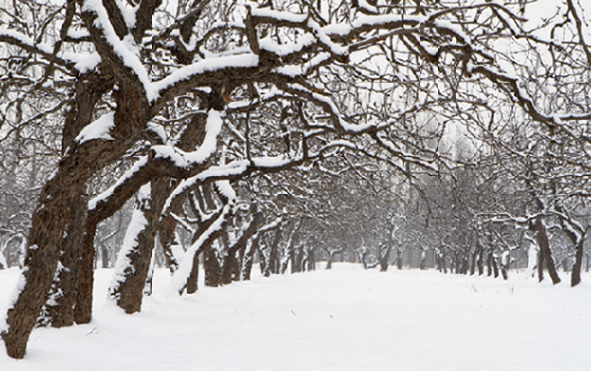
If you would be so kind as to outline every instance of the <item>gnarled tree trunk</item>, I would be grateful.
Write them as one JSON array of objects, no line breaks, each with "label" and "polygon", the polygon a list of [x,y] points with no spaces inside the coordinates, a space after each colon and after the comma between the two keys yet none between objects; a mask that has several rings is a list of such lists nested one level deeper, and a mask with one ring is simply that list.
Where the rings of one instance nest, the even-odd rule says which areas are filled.
[{"label": "gnarled tree trunk", "polygon": [[23,271],[19,283],[20,291],[18,297],[8,310],[7,321],[8,328],[2,335],[5,342],[8,355],[14,358],[21,358],[25,355],[27,341],[45,302],[57,268],[62,246],[62,241],[68,220],[71,220],[77,198],[81,194],[80,190],[86,183],[88,173],[81,173],[75,170],[77,165],[73,156],[67,158],[62,162],[56,175],[48,181],[42,192],[37,208],[33,216],[28,248]]},{"label": "gnarled tree trunk", "polygon": [[74,310],[76,305],[80,267],[81,249],[86,217],[87,203],[87,199],[84,194],[80,194],[75,197],[73,205],[67,221],[66,232],[62,240],[61,253],[58,270],[55,275],[49,298],[45,306],[44,318],[40,319],[42,323],[55,327],[70,326],[74,324]]}]

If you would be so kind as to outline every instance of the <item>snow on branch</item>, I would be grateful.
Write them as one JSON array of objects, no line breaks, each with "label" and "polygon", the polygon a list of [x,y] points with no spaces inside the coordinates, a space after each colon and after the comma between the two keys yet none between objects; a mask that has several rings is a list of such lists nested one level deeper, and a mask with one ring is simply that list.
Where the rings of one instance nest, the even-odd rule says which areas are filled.
[{"label": "snow on branch", "polygon": [[142,156],[135,162],[131,169],[128,170],[123,176],[118,179],[116,183],[103,192],[91,199],[88,203],[88,210],[91,211],[96,210],[98,205],[102,203],[107,202],[110,197],[114,195],[117,189],[123,184],[130,179],[136,174],[143,168],[148,165],[148,156]]},{"label": "snow on branch", "polygon": [[129,77],[137,79],[143,86],[146,95],[149,101],[153,99],[153,94],[150,85],[151,82],[147,72],[139,57],[139,50],[131,35],[127,35],[123,40],[120,39],[112,24],[104,4],[99,0],[85,0],[82,6],[82,13],[93,19],[92,24],[91,34],[100,33],[94,37],[95,45],[99,42],[107,44],[110,50],[109,53],[114,53],[117,58],[114,60],[107,52],[103,45],[97,45],[97,49],[101,57],[120,62],[122,67],[127,67],[134,74],[130,76],[128,72],[119,67],[119,72]]},{"label": "snow on branch", "polygon": [[176,167],[183,168],[187,168],[194,165],[204,163],[215,151],[217,147],[217,139],[222,129],[223,123],[222,112],[215,110],[209,110],[205,127],[205,137],[201,146],[196,151],[190,152],[185,152],[169,143],[166,145],[156,145],[152,147],[155,154],[155,158],[164,158],[173,163]]},{"label": "snow on branch", "polygon": [[15,30],[0,27],[0,42],[4,42],[13,45],[17,46],[29,52],[37,54],[42,56],[49,61],[73,70],[76,64],[82,61],[79,55],[72,53],[58,53],[58,55],[54,55],[52,46],[35,42],[33,39]]},{"label": "snow on branch", "polygon": [[172,277],[169,291],[181,294],[186,286],[189,275],[193,266],[194,256],[201,253],[202,250],[208,240],[214,238],[216,233],[222,230],[224,223],[233,212],[234,206],[234,200],[230,200],[233,202],[229,202],[224,205],[222,211],[218,217],[199,237],[187,250],[183,256],[179,260],[179,266]]},{"label": "snow on branch", "polygon": [[76,137],[75,142],[82,144],[87,141],[99,139],[108,140],[114,140],[109,133],[115,127],[114,120],[114,113],[112,112],[104,115],[99,118],[82,129],[78,136]]},{"label": "snow on branch", "polygon": [[202,60],[181,68],[172,73],[163,79],[153,83],[150,87],[149,100],[153,101],[159,98],[165,90],[171,89],[180,82],[186,82],[201,75],[206,72],[210,72],[228,68],[246,68],[258,66],[259,60],[258,55],[251,53],[245,53],[236,55],[222,56]]}]

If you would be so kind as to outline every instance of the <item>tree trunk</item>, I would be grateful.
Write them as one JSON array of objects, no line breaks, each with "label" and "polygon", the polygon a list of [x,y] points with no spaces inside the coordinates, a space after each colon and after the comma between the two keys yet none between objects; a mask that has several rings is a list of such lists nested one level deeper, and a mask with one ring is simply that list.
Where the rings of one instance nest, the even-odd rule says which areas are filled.
[{"label": "tree trunk", "polygon": [[544,278],[544,266],[545,264],[544,260],[544,256],[541,251],[538,251],[537,267],[538,277],[539,282],[542,282]]},{"label": "tree trunk", "polygon": [[259,248],[259,265],[260,271],[265,277],[269,277],[271,273],[269,269],[268,258],[265,252],[268,248],[263,249]]},{"label": "tree trunk", "polygon": [[[181,214],[185,197],[174,197],[172,200],[168,210],[164,215],[159,216],[161,219],[157,226],[160,243],[163,252],[172,275],[178,268],[179,264],[172,252],[171,246],[179,241],[175,241],[176,236],[175,231],[177,223],[171,214]],[[205,135],[205,130],[207,119],[207,114],[199,113],[194,115],[177,143],[177,147],[185,151],[192,151],[197,147],[202,145]],[[174,180],[170,179],[166,182],[159,182],[155,191],[162,199],[163,203],[171,193]],[[211,196],[209,193],[209,188],[207,188],[207,202],[211,202]],[[201,197],[199,201],[204,201]]]},{"label": "tree trunk", "polygon": [[240,281],[242,276],[241,274],[243,265],[244,265],[244,259],[246,247],[239,250],[236,259],[234,267],[232,274],[232,281]]},{"label": "tree trunk", "polygon": [[478,274],[480,277],[484,272],[484,265],[483,261],[484,251],[482,248],[479,248],[478,253],[478,258],[477,262]]},{"label": "tree trunk", "polygon": [[[422,249],[421,248],[420,257],[420,261],[419,266],[420,270],[424,270],[425,268],[425,261],[426,255],[424,250]],[[457,254],[456,257],[457,259]]]},{"label": "tree trunk", "polygon": [[581,237],[576,246],[575,253],[575,261],[572,267],[571,278],[571,287],[578,285],[581,281],[581,271],[583,259],[584,246],[584,242],[585,238]]},{"label": "tree trunk", "polygon": [[[186,277],[184,286],[179,288],[179,294],[190,286],[193,294],[197,289],[197,273],[199,262],[199,257],[203,251],[204,254],[205,285],[217,287],[221,282],[221,267],[218,258],[217,250],[212,247],[213,243],[221,237],[223,232],[227,227],[229,221],[233,214],[233,207],[226,204],[217,213],[204,222],[200,224],[198,229],[194,234],[192,238],[192,245],[191,249],[194,250],[191,267],[189,273]],[[182,273],[178,270],[175,275]],[[196,250],[192,247],[195,246]]]},{"label": "tree trunk", "polygon": [[74,321],[74,309],[76,305],[78,283],[80,268],[81,249],[86,218],[87,200],[85,195],[81,194],[76,197],[69,217],[67,221],[66,232],[62,241],[60,263],[58,270],[55,275],[49,298],[45,306],[45,317],[41,321],[56,328],[73,325]]},{"label": "tree trunk", "polygon": [[326,269],[329,270],[332,268],[332,262],[335,254],[342,254],[343,250],[341,249],[339,250],[329,250],[329,254],[327,262]]},{"label": "tree trunk", "polygon": [[122,309],[129,314],[140,311],[146,279],[150,265],[154,243],[154,217],[152,209],[151,185],[144,185],[138,193],[132,218],[125,237],[124,245],[119,254],[115,269],[113,284],[109,290],[109,294]]},{"label": "tree trunk", "polygon": [[462,258],[462,271],[461,273],[465,275],[468,273],[469,265],[469,258],[468,254],[464,252]]},{"label": "tree trunk", "polygon": [[74,166],[71,157],[62,161],[56,175],[48,181],[40,196],[37,208],[33,216],[28,248],[25,260],[25,266],[19,282],[20,291],[17,299],[9,308],[6,321],[9,328],[1,334],[5,342],[8,355],[14,358],[20,358],[24,357],[27,342],[41,309],[45,302],[55,274],[60,256],[62,241],[68,220],[71,216],[77,198],[81,194],[80,189],[84,187],[87,179],[85,175],[71,170]]},{"label": "tree trunk", "polygon": [[291,262],[290,267],[290,273],[295,273],[300,271],[300,270],[297,264],[297,250],[294,246],[290,246],[288,251],[289,257],[289,261]]},{"label": "tree trunk", "polygon": [[501,265],[501,270],[500,268],[501,274],[504,280],[508,280],[508,269],[503,265]]},{"label": "tree trunk", "polygon": [[218,287],[221,282],[221,269],[220,262],[218,256],[217,249],[210,245],[204,252],[204,257],[205,285],[209,287]]},{"label": "tree trunk", "polygon": [[537,218],[534,224],[534,228],[537,233],[537,237],[540,251],[553,284],[557,284],[561,281],[557,273],[552,255],[550,248],[549,241],[547,234],[546,228],[541,218]]},{"label": "tree trunk", "polygon": [[304,260],[304,249],[303,245],[298,247],[293,247],[291,250],[293,255],[292,256],[292,266],[291,273],[297,273],[302,272],[303,269],[302,264]]},{"label": "tree trunk", "polygon": [[97,224],[95,220],[91,221],[87,219],[81,250],[80,271],[80,275],[78,280],[77,297],[75,311],[75,322],[78,324],[85,324],[90,322],[92,314],[93,288],[93,264],[95,257],[94,240],[96,232]]},{"label": "tree trunk", "polygon": [[[70,110],[67,114],[62,135],[62,147],[64,155],[58,166],[57,172],[45,185],[32,218],[32,224],[18,298],[9,308],[6,320],[8,327],[2,334],[9,357],[24,358],[27,342],[42,307],[45,302],[56,270],[62,247],[61,240],[66,230],[66,224],[76,204],[76,198],[84,192],[88,179],[98,170],[111,163],[127,150],[127,144],[133,143],[137,128],[143,126],[147,120],[140,119],[135,113],[142,112],[143,106],[138,104],[133,95],[124,95],[116,98],[119,110],[129,108],[128,102],[135,106],[120,120],[121,116],[117,116],[117,125],[126,127],[128,132],[124,139],[115,135],[115,140],[107,142],[90,141],[81,145],[73,142],[80,132],[94,119],[94,105],[115,82],[112,76],[102,76],[97,73],[91,72],[79,76],[76,86],[76,95]],[[80,276],[92,274],[92,268],[89,272],[80,272]],[[119,99],[124,96],[124,100]]]},{"label": "tree trunk", "polygon": [[307,269],[308,271],[312,271],[315,270],[315,261],[316,263],[315,255],[315,251],[314,247],[313,247],[308,250],[308,254]]},{"label": "tree trunk", "polygon": [[255,253],[258,249],[259,240],[261,235],[259,232],[252,240],[250,247],[246,250],[244,260],[244,264],[242,270],[242,279],[245,281],[250,280],[251,276],[253,262]]},{"label": "tree trunk", "polygon": [[110,263],[109,255],[109,251],[106,245],[102,244],[100,248],[101,258],[101,267],[102,269],[106,269],[109,268],[109,261]]},{"label": "tree trunk", "polygon": [[278,248],[282,235],[282,228],[277,228],[274,236],[273,241],[270,247],[269,261],[267,262],[268,268],[271,274],[279,274],[280,270],[280,264]]},{"label": "tree trunk", "polygon": [[190,274],[187,280],[187,286],[186,288],[187,294],[191,294],[195,293],[198,289],[199,266],[199,259],[200,255],[196,254],[194,254],[193,258],[193,262]]},{"label": "tree trunk", "polygon": [[384,252],[380,251],[383,249],[380,249],[379,253],[380,261],[379,259],[380,267],[380,271],[385,272],[387,271],[389,264],[390,254],[392,249],[392,245],[389,241]]},{"label": "tree trunk", "polygon": [[489,257],[491,266],[492,266],[494,277],[494,278],[498,278],[499,274],[498,266],[495,258],[494,257],[492,251]]},{"label": "tree trunk", "polygon": [[237,269],[239,269],[239,262],[236,257],[237,253],[242,252],[245,250],[249,239],[255,234],[264,217],[262,213],[256,213],[247,228],[243,232],[239,239],[228,249],[228,253],[224,257],[222,271],[222,284],[230,284],[232,281]]},{"label": "tree trunk", "polygon": [[153,252],[151,258],[144,286],[143,293],[144,296],[148,296],[152,295],[153,291],[153,279],[156,256],[155,252]]}]

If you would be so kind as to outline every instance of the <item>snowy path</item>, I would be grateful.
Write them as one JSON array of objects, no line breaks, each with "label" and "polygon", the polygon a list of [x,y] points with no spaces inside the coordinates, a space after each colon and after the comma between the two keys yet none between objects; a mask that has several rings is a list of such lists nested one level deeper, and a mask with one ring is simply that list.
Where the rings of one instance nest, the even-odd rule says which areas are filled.
[{"label": "snowy path", "polygon": [[[332,270],[266,278],[256,276],[253,281],[237,283],[223,288],[203,288],[192,297],[167,296],[164,292],[169,280],[165,270],[158,271],[155,280],[155,295],[145,300],[142,313],[130,316],[125,315],[105,299],[111,270],[97,270],[95,317],[92,324],[63,329],[38,329],[33,332],[25,360],[14,361],[0,351],[0,370],[50,371],[55,370],[113,371],[122,370],[202,370],[208,371],[275,370],[454,370],[591,370],[591,284],[585,283],[573,290],[563,283],[555,287],[513,274],[509,282],[482,277],[444,275],[431,271],[364,271],[359,267],[343,264]],[[17,277],[17,270],[0,271],[0,309],[4,308]],[[591,283],[591,275],[582,278]]]}]

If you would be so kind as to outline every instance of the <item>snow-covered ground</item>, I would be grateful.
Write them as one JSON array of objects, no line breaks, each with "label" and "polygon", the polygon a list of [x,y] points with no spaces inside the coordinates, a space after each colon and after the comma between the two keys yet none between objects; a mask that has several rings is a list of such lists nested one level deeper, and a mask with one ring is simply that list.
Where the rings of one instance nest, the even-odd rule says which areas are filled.
[{"label": "snow-covered ground", "polygon": [[[553,286],[513,273],[509,281],[491,278],[444,275],[433,271],[397,270],[381,273],[375,270],[365,271],[358,266],[338,264],[331,270],[266,278],[258,276],[251,281],[237,283],[221,288],[201,288],[195,295],[179,297],[167,295],[168,276],[165,270],[156,271],[154,296],[145,299],[142,314],[126,315],[106,299],[106,290],[112,270],[97,270],[94,320],[91,324],[61,329],[37,329],[32,332],[25,359],[16,361],[0,352],[0,370],[59,371],[176,370],[234,371],[247,370],[339,370],[495,370],[591,370],[591,284],[587,283],[571,289],[567,283]],[[17,269],[0,271],[0,310],[5,307],[18,275]],[[586,275],[583,282],[591,282],[591,275]]]}]

